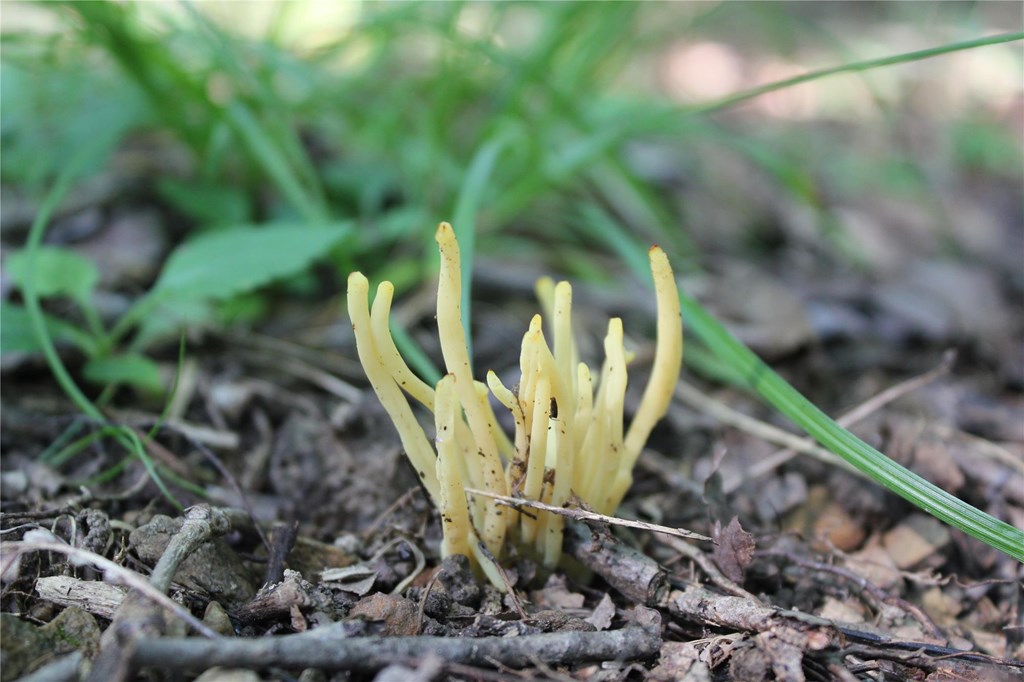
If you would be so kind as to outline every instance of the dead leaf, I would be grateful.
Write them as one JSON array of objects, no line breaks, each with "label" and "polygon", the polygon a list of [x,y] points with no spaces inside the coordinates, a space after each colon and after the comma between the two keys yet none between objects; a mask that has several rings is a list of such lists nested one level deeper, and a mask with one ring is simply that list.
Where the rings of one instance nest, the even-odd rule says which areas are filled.
[{"label": "dead leaf", "polygon": [[751,562],[755,546],[753,536],[742,528],[737,517],[733,517],[726,529],[721,530],[717,522],[713,533],[716,543],[713,553],[713,557],[717,565],[728,578],[738,584],[742,584],[744,576],[744,570]]},{"label": "dead leaf", "polygon": [[616,612],[616,608],[614,603],[609,594],[605,593],[591,615],[585,619],[599,631],[608,629]]},{"label": "dead leaf", "polygon": [[781,475],[769,478],[758,483],[758,493],[753,501],[757,508],[760,518],[771,522],[787,512],[804,504],[808,497],[807,479],[801,474],[796,472],[788,472]]},{"label": "dead leaf", "polygon": [[939,627],[949,627],[963,609],[963,606],[957,598],[949,594],[938,586],[925,590],[921,596],[921,602],[925,612]]},{"label": "dead leaf", "polygon": [[905,419],[894,419],[889,422],[890,431],[885,451],[892,458],[949,492],[956,494],[964,484],[966,478],[953,457],[946,439],[939,434],[936,429],[919,420]]},{"label": "dead leaf", "polygon": [[712,298],[718,314],[728,322],[729,330],[760,354],[775,357],[787,354],[805,345],[815,338],[804,304],[799,295],[779,280],[767,273],[747,266],[735,266],[728,269],[723,278],[716,283]]},{"label": "dead leaf", "polygon": [[377,593],[362,599],[353,606],[349,613],[349,618],[361,618],[366,620],[384,623],[383,635],[390,636],[411,636],[417,634],[419,627],[417,605],[411,601],[400,596]]},{"label": "dead leaf", "polygon": [[766,681],[770,679],[771,661],[770,657],[761,647],[756,645],[754,641],[748,639],[734,647],[729,660],[729,673],[732,679],[753,682]]},{"label": "dead leaf", "polygon": [[813,525],[813,532],[815,536],[826,538],[830,544],[843,551],[851,551],[859,546],[865,540],[866,532],[861,523],[857,522],[848,514],[843,506],[835,502],[830,502],[817,517]]},{"label": "dead leaf", "polygon": [[901,580],[902,576],[892,557],[882,545],[878,535],[873,535],[860,551],[849,554],[846,558],[846,564],[849,569],[869,582],[883,589],[890,589]]},{"label": "dead leaf", "polygon": [[838,599],[830,596],[825,598],[825,602],[816,614],[822,618],[849,623],[860,623],[865,622],[866,613],[863,604],[859,601],[847,599]]},{"label": "dead leaf", "polygon": [[326,569],[321,572],[321,583],[361,596],[365,595],[371,590],[378,575],[377,571],[363,564],[340,568],[334,568]]},{"label": "dead leaf", "polygon": [[585,600],[582,594],[569,591],[564,577],[556,575],[551,575],[543,589],[531,592],[531,599],[539,609],[577,609],[582,608]]},{"label": "dead leaf", "polygon": [[668,682],[679,680],[686,680],[694,682],[709,682],[712,678],[708,666],[700,660],[701,650],[695,642],[670,642],[662,643],[658,665],[650,674],[650,679]]},{"label": "dead leaf", "polygon": [[897,566],[903,570],[914,566],[946,546],[950,540],[949,528],[933,517],[922,514],[913,514],[883,536],[883,544]]}]

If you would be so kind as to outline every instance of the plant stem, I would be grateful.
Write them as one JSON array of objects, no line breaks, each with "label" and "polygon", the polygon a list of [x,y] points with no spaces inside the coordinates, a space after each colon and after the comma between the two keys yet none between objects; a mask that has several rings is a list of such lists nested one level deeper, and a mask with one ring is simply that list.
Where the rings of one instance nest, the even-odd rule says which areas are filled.
[{"label": "plant stem", "polygon": [[881,67],[916,61],[959,51],[1009,42],[1024,40],[1024,32],[1016,32],[965,41],[874,59],[850,63],[810,72],[786,79],[762,85],[715,100],[683,109],[684,114],[704,114],[724,109],[771,92],[842,73],[857,73]]}]

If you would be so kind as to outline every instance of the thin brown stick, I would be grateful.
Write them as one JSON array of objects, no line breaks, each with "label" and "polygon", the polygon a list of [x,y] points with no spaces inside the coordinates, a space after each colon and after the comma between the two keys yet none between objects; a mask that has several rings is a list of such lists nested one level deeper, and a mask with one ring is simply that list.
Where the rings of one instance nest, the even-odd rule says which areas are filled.
[{"label": "thin brown stick", "polygon": [[140,593],[158,605],[172,612],[197,632],[208,638],[221,639],[219,635],[209,628],[202,622],[151,584],[141,575],[123,567],[106,558],[87,550],[55,542],[11,542],[0,544],[5,560],[0,574],[6,572],[8,557],[12,558],[24,553],[36,551],[50,551],[64,554],[75,560],[91,564],[105,573]]},{"label": "thin brown stick", "polygon": [[372,672],[391,664],[417,661],[432,653],[450,663],[493,667],[495,662],[514,668],[533,666],[535,658],[551,666],[586,661],[629,660],[654,656],[662,644],[658,632],[651,628],[629,626],[619,630],[600,632],[567,631],[517,637],[450,638],[427,636],[403,637],[330,637],[317,630],[300,634],[258,639],[223,638],[218,641],[208,641],[195,638],[154,638],[138,641],[133,656],[135,667],[202,670],[214,666],[308,668]]},{"label": "thin brown stick", "polygon": [[[130,662],[135,642],[141,639],[163,635],[166,631],[166,624],[161,610],[152,603],[147,594],[132,590],[121,602],[110,625],[101,638],[99,651],[86,678],[87,682],[120,682],[131,678]],[[149,584],[163,594],[169,590],[174,576],[181,563],[212,537],[226,533],[231,527],[230,516],[223,511],[201,503],[186,510],[181,528],[172,537],[150,575]]]},{"label": "thin brown stick", "polygon": [[[688,383],[680,381],[676,389],[676,397],[685,403],[725,423],[769,442],[780,444],[783,448],[760,460],[740,474],[723,481],[723,493],[733,493],[745,482],[758,478],[776,469],[800,453],[809,455],[826,463],[840,466],[859,475],[865,475],[828,450],[817,445],[813,439],[796,435],[740,412],[710,397]],[[947,350],[938,366],[924,373],[893,385],[837,418],[837,423],[845,428],[853,425],[897,399],[932,382],[948,373],[955,359],[955,352]]]},{"label": "thin brown stick", "polygon": [[279,583],[283,580],[286,561],[295,544],[298,531],[299,522],[295,520],[289,523],[276,523],[271,529],[268,548],[269,552],[263,583],[268,586]]},{"label": "thin brown stick", "polygon": [[476,489],[466,488],[465,492],[470,495],[479,495],[496,500],[500,504],[520,509],[525,508],[545,511],[580,521],[594,521],[658,533],[691,540],[713,541],[712,538],[683,529],[670,527],[639,521],[623,519],[577,508],[566,508],[553,506],[531,500],[501,495]]},{"label": "thin brown stick", "polygon": [[[902,381],[875,395],[837,418],[836,422],[842,427],[847,428],[861,421],[899,398],[936,380],[949,372],[955,360],[956,353],[952,350],[945,352],[938,366],[922,374]],[[744,482],[758,478],[778,468],[798,454],[798,450],[793,448],[785,448],[777,451],[755,463],[740,476],[732,477],[723,482],[723,493],[728,494],[739,488]],[[810,438],[805,438],[801,441],[809,446],[815,442]]]},{"label": "thin brown stick", "polygon": [[669,537],[670,538],[659,538],[658,541],[670,547],[692,561],[707,575],[711,582],[724,591],[735,596],[742,597],[761,604],[761,600],[727,577],[722,573],[710,558],[697,548],[677,539]]}]

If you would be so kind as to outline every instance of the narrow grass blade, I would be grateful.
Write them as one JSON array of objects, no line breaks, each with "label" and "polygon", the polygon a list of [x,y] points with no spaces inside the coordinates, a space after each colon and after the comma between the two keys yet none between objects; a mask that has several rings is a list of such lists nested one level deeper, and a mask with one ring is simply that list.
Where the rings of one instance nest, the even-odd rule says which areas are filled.
[{"label": "narrow grass blade", "polygon": [[[684,318],[690,331],[700,337],[713,354],[743,378],[742,383],[784,414],[824,447],[836,454],[878,483],[933,516],[1024,563],[1024,532],[976,508],[903,467],[840,426],[771,369],[750,350],[733,336],[696,301],[681,291],[680,300]],[[649,281],[645,263],[642,267],[644,249],[621,230],[594,231],[610,247],[618,253],[642,281]]]},{"label": "narrow grass blade", "polygon": [[[30,317],[33,329],[48,365],[59,385],[81,412],[98,423],[104,423],[106,419],[102,412],[80,389],[68,371],[56,350],[54,342],[45,324],[35,280],[35,261],[47,226],[52,215],[79,176],[86,162],[94,153],[94,147],[106,144],[105,136],[99,135],[91,146],[82,149],[73,156],[41,203],[34,221],[30,228],[26,246],[28,270],[23,289],[26,309]],[[120,427],[115,429],[113,435],[118,442],[141,461],[157,485],[169,501],[179,509],[184,509],[166,487],[152,463],[139,438],[131,429]]]},{"label": "narrow grass blade", "polygon": [[1024,563],[1024,532],[983,512],[903,467],[840,426],[771,369],[743,344],[736,339],[697,302],[682,292],[680,298],[684,316],[691,328],[717,356],[745,377],[745,384],[797,424],[822,445],[842,458],[880,484],[933,516],[998,549]]},{"label": "narrow grass blade", "polygon": [[858,73],[881,67],[911,62],[969,49],[1015,41],[1024,40],[1024,32],[1016,32],[996,35],[978,39],[948,44],[936,47],[874,59],[848,63],[799,75],[794,77],[770,83],[726,96],[720,99],[683,109],[684,114],[699,114],[708,113],[724,109],[765,94],[808,82],[843,73]]},{"label": "narrow grass blade", "polygon": [[[30,229],[26,244],[27,272],[23,284],[24,303],[36,338],[52,373],[64,392],[86,416],[99,421],[104,421],[103,415],[76,384],[59,357],[42,311],[36,279],[36,263],[47,224],[54,212],[69,190],[93,152],[91,147],[82,150],[71,158],[41,203]],[[94,145],[99,146],[105,143],[100,138]]]},{"label": "narrow grass blade", "polygon": [[225,111],[226,119],[234,130],[247,146],[250,152],[292,206],[310,223],[317,224],[326,222],[328,218],[327,212],[320,203],[307,193],[293,172],[286,159],[248,108],[240,102],[233,102]]},{"label": "narrow grass blade", "polygon": [[392,336],[401,355],[409,364],[419,377],[432,386],[436,385],[441,379],[441,373],[430,359],[403,327],[393,322],[391,326]]},{"label": "narrow grass blade", "polygon": [[453,227],[460,247],[462,288],[462,320],[470,357],[472,361],[471,332],[472,278],[476,236],[476,219],[489,180],[500,155],[511,140],[511,135],[506,133],[498,135],[484,144],[477,152],[470,165],[462,184],[453,214]]}]

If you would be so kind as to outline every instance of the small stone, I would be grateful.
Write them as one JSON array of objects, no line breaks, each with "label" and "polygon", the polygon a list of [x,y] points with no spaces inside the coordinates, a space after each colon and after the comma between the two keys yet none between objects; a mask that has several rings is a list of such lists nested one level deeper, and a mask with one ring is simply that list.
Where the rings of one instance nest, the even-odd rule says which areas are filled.
[{"label": "small stone", "polygon": [[219,602],[215,601],[210,601],[207,606],[203,618],[203,623],[219,634],[226,636],[234,636],[234,627],[227,613]]},{"label": "small stone", "polygon": [[941,522],[933,517],[922,514],[914,514],[884,535],[883,544],[897,566],[902,569],[909,569],[945,547],[950,541],[950,530]]},{"label": "small stone", "polygon": [[881,544],[877,535],[869,539],[865,546],[860,551],[847,555],[846,564],[849,569],[869,582],[883,589],[891,588],[901,580],[901,574],[889,552]]},{"label": "small stone", "polygon": [[10,614],[0,614],[0,631],[4,632],[0,644],[0,681],[13,680],[71,651],[80,650],[87,655],[94,655],[99,648],[100,630],[92,616],[77,607],[69,607],[49,623],[41,627],[37,627]]},{"label": "small stone", "polygon": [[842,551],[847,552],[854,550],[863,542],[866,534],[862,525],[854,520],[840,504],[832,502],[823,509],[813,525],[814,535],[826,538],[830,544]]},{"label": "small stone", "polygon": [[938,587],[930,587],[921,596],[921,600],[925,613],[940,626],[951,626],[962,609],[959,600],[948,594]]},{"label": "small stone", "polygon": [[[252,598],[255,590],[249,579],[246,567],[238,556],[222,538],[214,537],[199,547],[181,563],[175,575],[175,580],[189,588],[204,591],[223,601],[230,603],[244,602]],[[150,522],[137,528],[130,533],[129,542],[141,559],[155,564],[161,558],[171,540],[182,529],[182,518],[172,518],[156,514]]]},{"label": "small stone", "polygon": [[65,609],[53,620],[43,626],[41,630],[53,638],[55,651],[63,651],[78,650],[91,657],[99,651],[101,632],[93,616],[77,606],[72,606]]}]

